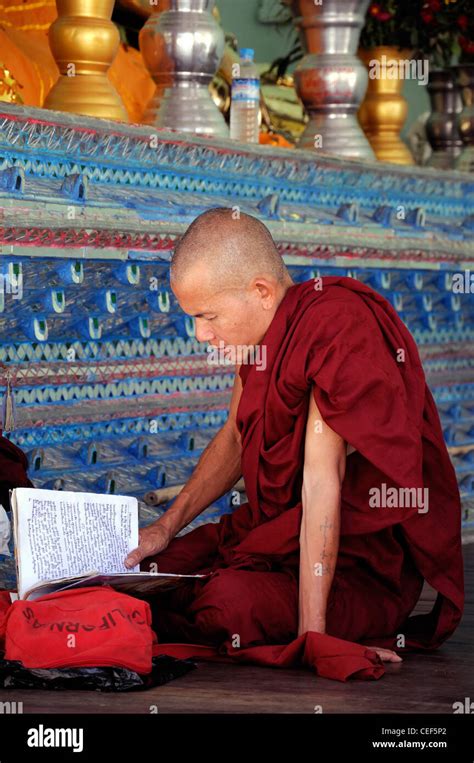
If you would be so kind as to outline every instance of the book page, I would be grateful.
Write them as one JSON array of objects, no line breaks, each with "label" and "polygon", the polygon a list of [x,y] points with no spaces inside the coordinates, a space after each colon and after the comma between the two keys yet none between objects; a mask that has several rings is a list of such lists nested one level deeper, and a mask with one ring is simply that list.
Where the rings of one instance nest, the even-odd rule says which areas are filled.
[{"label": "book page", "polygon": [[14,492],[16,508],[14,513],[17,524],[16,538],[18,546],[19,595],[39,582],[83,574],[95,570],[105,573],[139,571],[139,566],[132,570],[127,569],[123,562],[128,553],[138,546],[138,500],[132,497],[25,488],[17,488]]}]

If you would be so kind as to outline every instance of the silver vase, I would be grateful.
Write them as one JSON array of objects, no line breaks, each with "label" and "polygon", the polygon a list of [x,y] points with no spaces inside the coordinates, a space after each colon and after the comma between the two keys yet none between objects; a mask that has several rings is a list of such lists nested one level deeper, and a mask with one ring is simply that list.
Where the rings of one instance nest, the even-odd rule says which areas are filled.
[{"label": "silver vase", "polygon": [[458,116],[462,108],[460,92],[456,84],[456,78],[454,68],[440,70],[430,70],[427,87],[431,104],[431,112],[426,124],[426,133],[432,152],[426,165],[439,169],[454,169],[457,156],[461,153],[462,142],[458,127]]},{"label": "silver vase", "polygon": [[152,13],[140,32],[139,39],[140,49],[147,67],[157,86],[155,93],[146,110],[142,121],[146,124],[199,134],[227,137],[229,132],[225,119],[212,99],[208,88],[218,68],[224,52],[225,42],[224,32],[212,15],[215,0],[168,0],[169,9]]},{"label": "silver vase", "polygon": [[460,89],[463,107],[458,119],[458,128],[462,139],[463,147],[462,151],[456,162],[456,169],[469,172],[474,172],[474,64],[462,64],[457,67],[457,83]]},{"label": "silver vase", "polygon": [[361,30],[364,22],[369,0],[322,0],[317,4],[312,0],[284,0],[290,5],[305,46],[308,52],[300,62],[294,72],[296,89],[309,115],[309,122],[298,143],[298,147],[308,149],[319,149],[324,152],[352,158],[375,160],[375,155],[357,119],[357,113],[366,91],[368,83],[368,71],[356,54]]}]

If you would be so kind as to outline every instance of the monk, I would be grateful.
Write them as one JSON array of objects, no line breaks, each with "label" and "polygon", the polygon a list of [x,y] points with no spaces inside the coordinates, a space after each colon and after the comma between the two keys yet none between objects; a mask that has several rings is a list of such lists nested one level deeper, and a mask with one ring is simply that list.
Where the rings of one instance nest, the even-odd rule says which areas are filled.
[{"label": "monk", "polygon": [[[170,272],[171,288],[184,312],[194,317],[197,339],[238,358],[228,419],[203,452],[190,479],[164,515],[140,532],[139,546],[126,558],[126,566],[163,572],[212,573],[207,578],[157,596],[151,607],[159,642],[213,645],[222,655],[272,645],[289,645],[304,634],[326,635],[372,648],[380,661],[400,661],[404,649],[435,649],[454,631],[462,615],[464,597],[461,546],[461,503],[455,473],[447,452],[435,403],[427,385],[414,339],[386,299],[355,279],[326,276],[295,285],[266,226],[254,217],[225,208],[208,209],[190,225],[174,251]],[[204,524],[177,538],[177,534],[218,498],[232,489],[242,475],[248,500],[215,523]],[[410,617],[426,580],[438,593],[432,613]],[[272,651],[264,663],[272,665]]]}]

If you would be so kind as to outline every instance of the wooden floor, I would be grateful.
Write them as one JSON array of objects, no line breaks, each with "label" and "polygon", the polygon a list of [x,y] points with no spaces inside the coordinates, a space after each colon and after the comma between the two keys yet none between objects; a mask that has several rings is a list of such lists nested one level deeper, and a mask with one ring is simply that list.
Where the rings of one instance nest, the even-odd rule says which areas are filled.
[{"label": "wooden floor", "polygon": [[[474,698],[474,542],[464,546],[465,559],[466,607],[463,621],[451,639],[433,654],[410,654],[398,665],[386,665],[386,674],[378,681],[351,681],[345,684],[318,677],[305,669],[283,670],[241,665],[237,666],[199,662],[196,670],[163,686],[137,693],[107,694],[97,692],[1,691],[0,700],[23,701],[23,713],[150,713],[150,706],[155,706],[160,713],[315,713],[315,705],[321,705],[324,713],[342,712],[347,713],[453,713],[452,702],[464,702],[466,697]],[[418,611],[426,611],[431,592],[426,589]]]}]

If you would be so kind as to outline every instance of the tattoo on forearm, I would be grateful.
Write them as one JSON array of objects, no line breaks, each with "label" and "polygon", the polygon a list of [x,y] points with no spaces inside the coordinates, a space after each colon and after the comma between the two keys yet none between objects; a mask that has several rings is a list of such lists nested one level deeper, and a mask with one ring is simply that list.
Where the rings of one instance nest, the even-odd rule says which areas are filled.
[{"label": "tattoo on forearm", "polygon": [[328,531],[333,530],[336,525],[334,522],[329,520],[329,516],[326,515],[323,522],[318,526],[322,532],[323,545],[320,556],[320,561],[313,564],[313,571],[315,576],[322,577],[334,574],[338,553],[328,549]]},{"label": "tattoo on forearm", "polygon": [[[333,529],[334,525],[333,523],[328,521],[328,516],[326,516],[323,524],[320,525],[320,528],[323,532],[323,548],[321,554],[321,560],[327,559],[335,555],[330,552],[326,552],[327,542],[327,531]],[[329,574],[328,565],[324,565],[326,571],[321,574]]]}]

